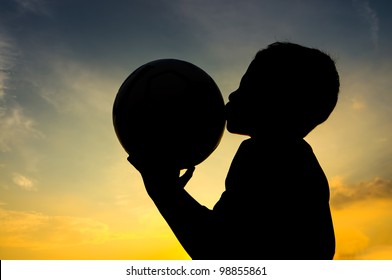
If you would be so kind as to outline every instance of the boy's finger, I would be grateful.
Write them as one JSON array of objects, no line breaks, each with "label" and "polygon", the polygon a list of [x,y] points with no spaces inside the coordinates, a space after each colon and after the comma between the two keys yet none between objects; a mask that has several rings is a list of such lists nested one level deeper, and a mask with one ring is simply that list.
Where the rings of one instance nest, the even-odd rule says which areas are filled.
[{"label": "boy's finger", "polygon": [[188,168],[184,174],[179,178],[178,185],[180,188],[184,188],[190,179],[192,178],[195,167],[190,167],[192,168]]}]

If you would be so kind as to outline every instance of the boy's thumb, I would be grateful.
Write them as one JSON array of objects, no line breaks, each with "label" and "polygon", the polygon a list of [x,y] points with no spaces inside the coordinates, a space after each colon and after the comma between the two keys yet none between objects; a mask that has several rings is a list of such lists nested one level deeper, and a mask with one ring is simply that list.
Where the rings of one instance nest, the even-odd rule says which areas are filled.
[{"label": "boy's thumb", "polygon": [[178,185],[180,188],[184,188],[190,179],[192,178],[195,167],[190,167],[192,168],[188,168],[184,174],[179,178]]}]

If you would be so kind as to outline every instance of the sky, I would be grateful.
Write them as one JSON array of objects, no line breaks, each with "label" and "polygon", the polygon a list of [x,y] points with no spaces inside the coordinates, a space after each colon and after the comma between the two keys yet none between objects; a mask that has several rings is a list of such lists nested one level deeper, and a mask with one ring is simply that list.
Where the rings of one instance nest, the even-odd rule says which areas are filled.
[{"label": "sky", "polygon": [[[146,193],[140,175],[126,160],[127,155],[117,140],[112,123],[112,106],[120,85],[131,72],[144,63],[161,58],[174,58],[188,61],[205,70],[217,83],[225,100],[237,87],[242,76],[257,51],[276,41],[287,41],[321,49],[331,55],[336,62],[341,81],[339,101],[330,118],[306,136],[329,180],[331,195],[330,201],[337,243],[335,259],[392,259],[392,93],[392,15],[392,2],[385,0],[312,0],[225,0],[133,0],[129,1],[33,0],[0,0],[0,259],[189,259]],[[230,134],[226,131],[219,146],[209,158],[198,166],[186,189],[202,204],[212,208],[224,190],[224,181],[233,156],[244,137]]]}]

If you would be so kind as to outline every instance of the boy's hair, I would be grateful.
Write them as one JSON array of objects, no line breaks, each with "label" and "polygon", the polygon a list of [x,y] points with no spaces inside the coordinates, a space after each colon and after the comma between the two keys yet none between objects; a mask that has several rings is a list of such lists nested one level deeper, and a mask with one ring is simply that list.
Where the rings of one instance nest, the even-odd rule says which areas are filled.
[{"label": "boy's hair", "polygon": [[270,45],[265,49],[258,52],[251,64],[250,69],[255,82],[260,81],[267,81],[255,86],[261,93],[265,92],[268,96],[262,95],[260,97],[269,101],[278,102],[281,110],[286,110],[284,116],[293,118],[297,121],[301,122],[301,133],[303,137],[319,124],[325,121],[329,116],[333,110],[337,102],[340,83],[339,82],[339,76],[334,62],[329,55],[317,49],[306,47],[291,43],[283,42],[277,42]]}]

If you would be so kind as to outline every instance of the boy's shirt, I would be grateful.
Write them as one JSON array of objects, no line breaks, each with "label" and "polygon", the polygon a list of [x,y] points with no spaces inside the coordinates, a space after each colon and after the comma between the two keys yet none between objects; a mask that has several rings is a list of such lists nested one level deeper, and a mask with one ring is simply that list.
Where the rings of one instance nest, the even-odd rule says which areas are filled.
[{"label": "boy's shirt", "polygon": [[329,188],[327,180],[310,146],[303,140],[276,144],[270,141],[248,139],[243,142],[235,156],[226,179],[226,189],[213,209],[214,214],[221,227],[221,244],[219,249],[222,254],[222,258],[272,259],[333,259],[335,243],[332,220],[329,207]]}]

